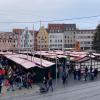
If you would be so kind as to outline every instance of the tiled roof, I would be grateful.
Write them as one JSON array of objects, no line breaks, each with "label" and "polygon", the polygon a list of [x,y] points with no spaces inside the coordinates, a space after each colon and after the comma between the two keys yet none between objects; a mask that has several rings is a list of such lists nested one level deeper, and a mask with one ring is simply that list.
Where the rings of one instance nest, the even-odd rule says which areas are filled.
[{"label": "tiled roof", "polygon": [[57,32],[57,31],[55,30],[60,30],[58,32],[63,32],[67,30],[72,30],[70,29],[75,30],[76,30],[76,24],[48,24],[48,29],[50,33],[50,31]]}]

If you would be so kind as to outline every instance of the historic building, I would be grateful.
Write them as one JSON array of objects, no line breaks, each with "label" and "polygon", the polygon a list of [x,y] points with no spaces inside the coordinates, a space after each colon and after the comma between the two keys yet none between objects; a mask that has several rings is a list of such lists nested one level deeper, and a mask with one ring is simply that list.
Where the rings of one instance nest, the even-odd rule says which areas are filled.
[{"label": "historic building", "polygon": [[76,24],[64,24],[64,49],[69,48],[74,48],[75,46],[75,38],[76,28]]},{"label": "historic building", "polygon": [[16,44],[15,47],[16,45],[16,49],[20,49],[21,44],[20,46],[20,41],[21,37],[20,39],[21,34],[24,32],[24,29],[13,29],[13,32],[16,38],[16,42],[15,40]]},{"label": "historic building", "polygon": [[33,46],[34,42],[34,34],[32,30],[28,30],[27,26],[25,29],[13,29],[13,31],[17,39],[16,44],[16,48],[19,50],[25,50],[23,51],[27,50],[31,50],[30,51],[32,50],[34,45]]},{"label": "historic building", "polygon": [[54,50],[57,49],[55,50],[59,49],[61,50],[62,48],[63,50],[63,28],[62,24],[50,24],[48,25],[49,37],[49,50]]},{"label": "historic building", "polygon": [[16,42],[16,38],[15,35],[11,32],[0,32],[0,51],[14,51],[16,48],[15,44],[16,46],[16,44],[15,40]]},{"label": "historic building", "polygon": [[92,44],[94,36],[95,30],[96,29],[87,29],[83,30],[79,29],[76,28],[76,24],[48,24],[48,28],[46,29],[45,30],[44,26],[40,27],[39,31],[34,31],[33,33],[33,30],[28,30],[28,28],[22,29],[15,29],[14,28],[13,33],[15,33],[16,40],[15,41],[15,47],[18,49],[24,49],[22,50],[28,49],[32,49],[34,47],[35,52],[37,50],[65,50],[67,48],[71,48],[75,49],[76,47],[77,42],[80,49],[81,47],[81,50],[91,50],[92,48]]},{"label": "historic building", "polygon": [[80,43],[80,45],[81,50],[92,50],[93,41],[94,35],[95,31],[96,33],[95,29],[88,29],[84,30],[76,30],[76,34],[75,35],[76,39],[74,39]]},{"label": "historic building", "polygon": [[54,49],[64,50],[65,48],[69,48],[73,47],[75,42],[74,43],[75,39],[75,33],[73,33],[73,30],[76,30],[76,25],[74,24],[50,24],[48,25],[49,35],[49,44],[50,50],[56,50]]},{"label": "historic building", "polygon": [[48,50],[49,46],[49,37],[47,29],[43,28],[45,27],[44,26],[40,27],[38,34],[37,32],[37,35],[36,40],[37,38],[36,42],[37,40],[37,47],[36,45],[38,51],[39,50]]}]

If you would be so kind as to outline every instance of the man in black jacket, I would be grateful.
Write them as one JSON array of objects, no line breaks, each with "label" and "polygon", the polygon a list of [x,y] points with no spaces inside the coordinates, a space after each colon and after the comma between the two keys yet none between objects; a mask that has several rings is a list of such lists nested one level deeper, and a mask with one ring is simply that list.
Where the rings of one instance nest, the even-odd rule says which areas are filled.
[{"label": "man in black jacket", "polygon": [[2,76],[0,74],[0,95],[2,91]]},{"label": "man in black jacket", "polygon": [[48,92],[50,87],[53,93],[53,91],[52,81],[52,77],[50,77],[48,83],[49,87],[48,85]]}]

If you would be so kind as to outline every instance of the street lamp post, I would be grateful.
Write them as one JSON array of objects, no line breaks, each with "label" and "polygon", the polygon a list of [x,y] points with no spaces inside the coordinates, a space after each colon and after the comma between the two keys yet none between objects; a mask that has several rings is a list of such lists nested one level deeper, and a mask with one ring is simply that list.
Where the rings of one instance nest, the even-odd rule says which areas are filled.
[{"label": "street lamp post", "polygon": [[57,71],[58,73],[57,64],[57,53],[56,56],[56,87],[57,85]]},{"label": "street lamp post", "polygon": [[[42,66],[42,57],[41,53],[42,47],[42,34],[40,29],[40,66],[41,68]],[[40,27],[41,29],[41,19],[40,21]]]},{"label": "street lamp post", "polygon": [[35,55],[34,50],[34,24],[33,26],[33,48],[32,52],[33,50],[32,56],[33,54],[33,62],[34,60],[34,53]]}]

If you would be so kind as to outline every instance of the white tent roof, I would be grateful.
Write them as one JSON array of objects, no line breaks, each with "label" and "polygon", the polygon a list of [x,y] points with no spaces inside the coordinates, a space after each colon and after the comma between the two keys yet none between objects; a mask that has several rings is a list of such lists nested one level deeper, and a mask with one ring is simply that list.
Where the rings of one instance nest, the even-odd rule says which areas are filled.
[{"label": "white tent roof", "polygon": [[38,66],[33,62],[23,59],[19,58],[18,55],[6,55],[4,56],[11,60],[17,63],[18,64],[19,64],[27,69]]},{"label": "white tent roof", "polygon": [[[28,69],[29,68],[38,66],[42,65],[44,67],[49,67],[55,64],[55,63],[45,60],[38,58],[34,57],[34,58],[33,57],[21,54],[18,54],[14,55],[6,55],[4,56],[11,60],[19,64]],[[35,60],[33,61],[31,61],[32,58],[33,59]]]}]

